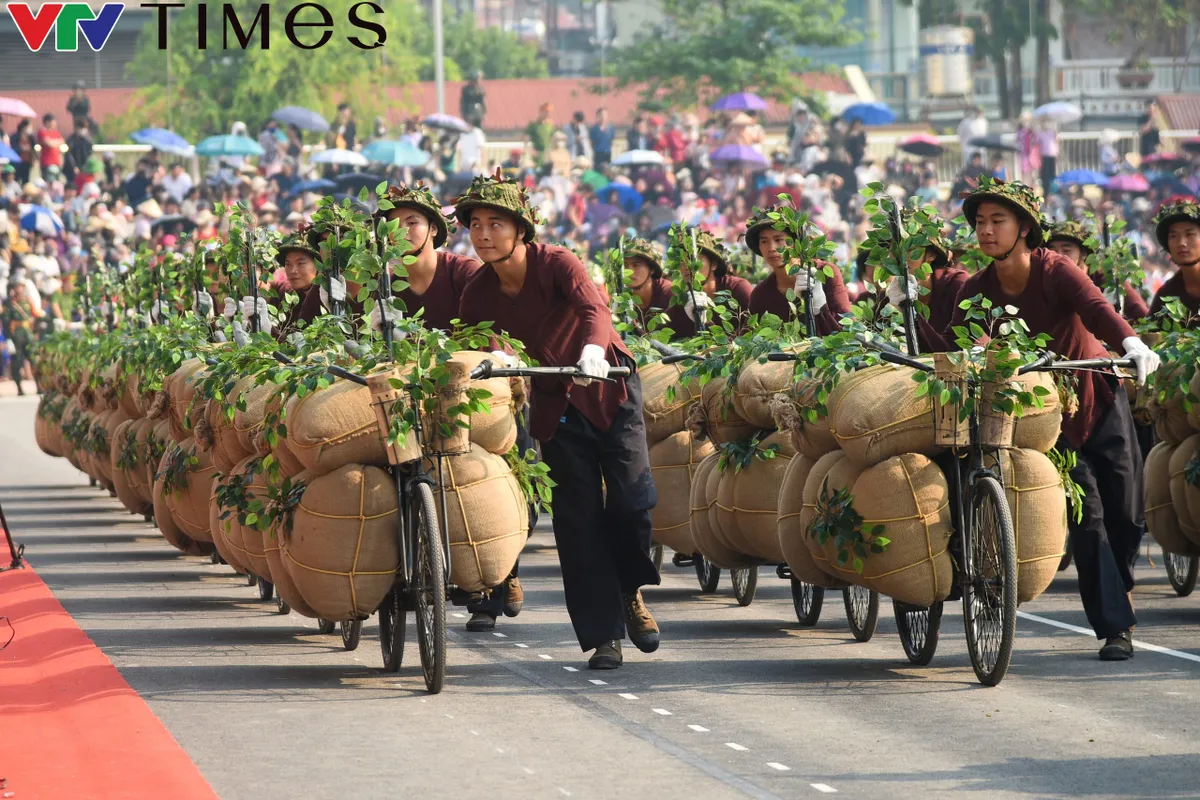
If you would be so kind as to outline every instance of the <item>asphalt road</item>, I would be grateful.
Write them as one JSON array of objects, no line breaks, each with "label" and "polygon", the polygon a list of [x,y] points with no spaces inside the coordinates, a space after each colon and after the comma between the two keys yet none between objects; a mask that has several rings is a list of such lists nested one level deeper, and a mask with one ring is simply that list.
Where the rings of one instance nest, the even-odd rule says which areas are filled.
[{"label": "asphalt road", "polygon": [[1131,663],[1101,663],[1093,637],[1061,626],[1085,626],[1073,571],[1062,572],[1047,594],[1022,608],[1012,668],[1000,688],[979,687],[969,666],[958,605],[948,605],[938,653],[930,667],[913,667],[905,660],[886,601],[876,636],[865,644],[852,640],[839,597],[831,592],[817,628],[799,629],[785,583],[764,567],[754,604],[739,608],[724,575],[718,594],[701,596],[693,571],[665,566],[663,585],[645,593],[663,631],[663,646],[651,656],[626,646],[626,666],[615,672],[589,672],[566,619],[552,534],[540,528],[521,560],[527,607],[517,619],[500,621],[495,634],[466,634],[462,609],[455,609],[446,691],[437,697],[424,694],[411,621],[405,665],[398,675],[382,674],[375,621],[366,623],[358,651],[344,652],[339,637],[319,635],[313,619],[279,615],[227,568],[179,554],[63,460],[43,456],[32,441],[34,398],[0,399],[0,501],[30,561],[70,613],[146,700],[225,800],[289,798],[497,797],[803,798],[831,794],[870,798],[935,797],[1200,797],[1200,723],[1195,712],[1200,682],[1200,595],[1177,599],[1166,580],[1159,555],[1139,565],[1137,639],[1160,649],[1139,649]]}]

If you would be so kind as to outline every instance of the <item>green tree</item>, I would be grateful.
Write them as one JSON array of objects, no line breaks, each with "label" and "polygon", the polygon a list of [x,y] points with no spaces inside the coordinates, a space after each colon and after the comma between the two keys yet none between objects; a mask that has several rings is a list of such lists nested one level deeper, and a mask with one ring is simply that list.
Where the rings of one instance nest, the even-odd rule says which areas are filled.
[{"label": "green tree", "polygon": [[[516,34],[495,27],[479,28],[471,14],[462,14],[447,21],[444,34],[447,80],[466,79],[480,70],[486,79],[541,78],[548,76],[548,67],[545,59],[540,56],[537,46],[520,40]],[[422,71],[422,80],[433,80],[433,66],[431,62]]]},{"label": "green tree", "polygon": [[809,60],[797,54],[798,47],[841,46],[857,41],[858,34],[840,23],[845,9],[839,0],[662,0],[665,22],[614,51],[610,57],[608,74],[614,77],[616,87],[642,86],[643,101],[688,107],[701,100],[701,92],[707,89],[722,93],[750,90],[782,102],[807,93],[800,74],[813,67]]},{"label": "green tree", "polygon": [[1125,66],[1138,67],[1145,65],[1145,51],[1149,42],[1156,37],[1182,29],[1200,17],[1200,0],[1139,0],[1133,3],[1122,0],[1062,0],[1066,10],[1075,12],[1084,17],[1105,19],[1111,23],[1108,38],[1111,43],[1128,43],[1132,49]]},{"label": "green tree", "polygon": [[[331,116],[341,99],[350,101],[361,119],[383,112],[389,102],[386,87],[415,81],[425,58],[413,49],[414,26],[422,21],[414,0],[382,0],[384,14],[378,17],[363,11],[362,19],[380,23],[387,32],[386,45],[363,50],[346,39],[353,36],[368,47],[379,39],[375,33],[349,25],[348,11],[357,0],[324,0],[333,21],[332,38],[323,46],[312,50],[294,46],[284,35],[284,19],[297,2],[270,3],[270,49],[261,48],[261,22],[244,50],[230,31],[228,50],[224,46],[225,31],[218,4],[208,4],[207,49],[198,49],[199,19],[194,9],[172,10],[169,30],[170,50],[158,50],[157,21],[148,23],[139,40],[137,53],[127,73],[142,86],[128,112],[105,127],[120,136],[144,126],[169,126],[190,140],[228,131],[234,120],[245,121],[252,133],[262,127],[275,109],[285,105],[301,105]],[[230,4],[247,30],[262,4],[249,0],[235,0]],[[296,29],[301,42],[316,43],[322,29]],[[297,14],[296,23],[321,21],[318,11],[310,7]]]}]

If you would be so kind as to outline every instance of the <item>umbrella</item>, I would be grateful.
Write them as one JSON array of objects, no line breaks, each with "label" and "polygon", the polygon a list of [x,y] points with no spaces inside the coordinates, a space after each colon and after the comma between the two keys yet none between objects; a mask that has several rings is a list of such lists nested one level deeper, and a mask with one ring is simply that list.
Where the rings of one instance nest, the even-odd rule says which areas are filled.
[{"label": "umbrella", "polygon": [[1106,188],[1111,191],[1138,193],[1148,192],[1151,188],[1149,183],[1145,177],[1139,174],[1120,174],[1110,178]]},{"label": "umbrella", "polygon": [[865,125],[882,125],[894,123],[897,115],[885,104],[878,102],[852,104],[842,111],[842,118],[848,121],[859,120]]},{"label": "umbrella", "polygon": [[369,161],[362,154],[349,150],[332,148],[316,152],[310,158],[310,162],[314,164],[326,164],[360,166],[365,166]]},{"label": "umbrella", "polygon": [[1083,115],[1082,109],[1076,104],[1064,101],[1054,101],[1038,107],[1033,112],[1034,117],[1048,119],[1055,123],[1062,125],[1073,123],[1081,119]]},{"label": "umbrella", "polygon": [[271,118],[281,123],[294,126],[302,130],[324,133],[331,129],[329,124],[319,112],[298,106],[286,106],[275,110]]},{"label": "umbrella", "polygon": [[293,196],[309,192],[324,194],[329,192],[337,188],[337,184],[333,181],[325,179],[316,179],[294,183],[287,194]]},{"label": "umbrella", "polygon": [[594,170],[588,170],[584,172],[580,178],[581,183],[585,183],[591,186],[598,191],[609,184],[608,179],[602,174]]},{"label": "umbrella", "polygon": [[643,196],[631,186],[623,184],[610,184],[598,193],[601,197],[610,201],[615,200],[616,204],[627,213],[634,214],[640,210],[644,201]]},{"label": "umbrella", "polygon": [[151,230],[169,225],[173,226],[178,225],[186,232],[190,232],[196,228],[196,223],[193,219],[177,214],[163,215],[151,223]]},{"label": "umbrella", "polygon": [[244,136],[232,135],[218,135],[208,137],[195,146],[195,154],[201,156],[215,157],[226,156],[261,156],[264,152],[263,148],[254,140]]},{"label": "umbrella", "polygon": [[429,127],[463,133],[472,131],[472,126],[460,117],[448,114],[433,114],[428,116],[423,120],[423,124]]},{"label": "umbrella", "polygon": [[6,161],[12,163],[20,163],[21,160],[17,152],[10,146],[0,140],[0,161]]},{"label": "umbrella", "polygon": [[1190,164],[1190,159],[1185,156],[1174,153],[1154,153],[1143,158],[1141,162],[1143,169],[1149,168],[1161,171],[1171,171]]},{"label": "umbrella", "polygon": [[757,149],[749,145],[737,144],[728,144],[713,150],[709,155],[710,161],[732,164],[743,164],[748,166],[763,167],[767,166],[767,160]]},{"label": "umbrella", "polygon": [[639,166],[660,165],[664,164],[664,159],[661,153],[650,150],[635,150],[627,151],[616,157],[611,163],[615,166]]},{"label": "umbrella", "polygon": [[897,145],[899,150],[919,156],[938,156],[945,150],[936,137],[930,134],[918,133],[902,139]]},{"label": "umbrella", "polygon": [[1182,142],[1181,145],[1184,150],[1190,153],[1200,153],[1200,137],[1192,137]]},{"label": "umbrella", "polygon": [[431,159],[431,154],[421,149],[409,142],[397,140],[376,140],[363,148],[362,154],[368,162],[400,167],[418,167],[423,166]]},{"label": "umbrella", "polygon": [[969,139],[967,143],[969,147],[1004,152],[1019,152],[1020,148],[1016,144],[1004,141],[998,134],[990,136],[976,137]]},{"label": "umbrella", "polygon": [[767,102],[757,95],[749,92],[741,92],[722,97],[711,107],[713,111],[765,111],[768,107]]},{"label": "umbrella", "polygon": [[16,98],[0,97],[0,116],[4,115],[31,118],[35,118],[38,116],[28,104]]},{"label": "umbrella", "polygon": [[1172,175],[1163,175],[1150,180],[1151,186],[1155,189],[1169,194],[1193,195],[1192,191],[1183,181]]},{"label": "umbrella", "polygon": [[1108,176],[1098,171],[1086,169],[1075,169],[1064,172],[1057,176],[1056,183],[1060,186],[1083,186],[1092,185],[1106,187],[1109,180]]},{"label": "umbrella", "polygon": [[621,208],[608,203],[594,203],[588,206],[586,214],[587,221],[595,228],[606,223],[622,214]]},{"label": "umbrella", "polygon": [[340,190],[356,195],[359,190],[364,187],[373,192],[379,183],[383,182],[383,178],[377,175],[365,173],[348,173],[339,176],[335,179],[335,183]]},{"label": "umbrella", "polygon": [[48,236],[57,236],[63,233],[64,227],[60,218],[51,210],[41,205],[31,205],[28,210],[20,219],[20,228],[27,231],[38,232]]},{"label": "umbrella", "polygon": [[193,154],[193,148],[183,137],[169,130],[158,128],[147,128],[130,133],[130,139],[136,143],[150,146],[156,150],[174,155],[189,156]]}]

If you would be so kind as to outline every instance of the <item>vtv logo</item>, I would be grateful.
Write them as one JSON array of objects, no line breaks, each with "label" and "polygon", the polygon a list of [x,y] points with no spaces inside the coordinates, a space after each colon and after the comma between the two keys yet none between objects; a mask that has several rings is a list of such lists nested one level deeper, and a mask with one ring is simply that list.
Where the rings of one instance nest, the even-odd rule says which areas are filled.
[{"label": "vtv logo", "polygon": [[62,52],[74,52],[78,50],[78,35],[80,31],[93,51],[99,52],[106,43],[125,8],[124,3],[106,2],[97,15],[88,3],[79,2],[61,3],[44,2],[35,15],[27,2],[8,2],[7,9],[27,46],[33,52],[40,50],[53,28],[55,35],[55,50]]}]

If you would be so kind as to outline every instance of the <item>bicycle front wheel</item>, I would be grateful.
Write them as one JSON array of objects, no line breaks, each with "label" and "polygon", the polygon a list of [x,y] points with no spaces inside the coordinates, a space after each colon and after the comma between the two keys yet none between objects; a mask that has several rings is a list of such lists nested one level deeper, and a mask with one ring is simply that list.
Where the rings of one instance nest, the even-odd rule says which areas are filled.
[{"label": "bicycle front wheel", "polygon": [[712,593],[716,591],[719,583],[721,572],[721,568],[716,566],[704,556],[696,554],[694,566],[700,587],[702,593]]},{"label": "bicycle front wheel", "polygon": [[749,606],[752,602],[756,593],[758,574],[758,567],[750,567],[750,568],[730,570],[730,577],[734,592],[735,598],[740,606]]},{"label": "bicycle front wheel", "polygon": [[790,582],[794,609],[799,624],[804,627],[811,627],[816,625],[820,617],[826,588],[798,580],[793,577]]},{"label": "bicycle front wheel", "polygon": [[963,592],[964,623],[970,660],[978,679],[984,685],[995,686],[1002,680],[1009,667],[1016,626],[1018,568],[1015,538],[1009,507],[1002,487],[994,477],[984,475],[977,479],[973,486],[970,545],[967,557],[967,578]]},{"label": "bicycle front wheel", "polygon": [[1196,585],[1200,558],[1171,553],[1164,551],[1164,564],[1170,584],[1178,596],[1185,597],[1191,594]]},{"label": "bicycle front wheel", "polygon": [[853,585],[843,589],[843,599],[848,621],[854,638],[860,642],[869,641],[873,636],[877,628],[879,609],[879,596],[877,592],[858,585]]},{"label": "bicycle front wheel", "polygon": [[439,693],[443,688],[446,665],[446,595],[445,560],[432,491],[426,483],[416,483],[409,507],[409,529],[413,534],[415,549],[413,589],[419,650],[426,687],[430,693]]}]

